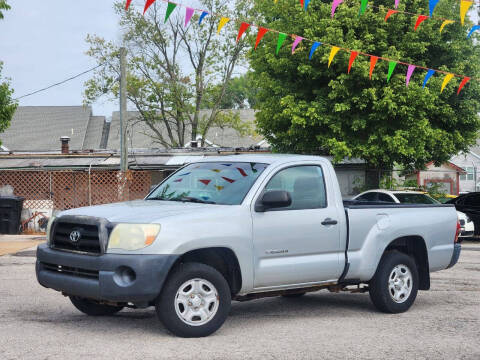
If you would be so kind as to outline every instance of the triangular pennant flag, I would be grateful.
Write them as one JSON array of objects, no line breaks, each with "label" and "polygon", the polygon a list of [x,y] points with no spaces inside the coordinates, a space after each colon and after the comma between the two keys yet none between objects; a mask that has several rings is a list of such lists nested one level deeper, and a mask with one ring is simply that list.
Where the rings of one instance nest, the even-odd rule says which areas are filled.
[{"label": "triangular pennant flag", "polygon": [[199,20],[198,24],[200,25],[204,19],[209,13],[205,11],[203,11],[199,19]]},{"label": "triangular pennant flag", "polygon": [[438,3],[440,1],[438,0],[429,0],[429,5],[430,17],[432,16],[434,9]]},{"label": "triangular pennant flag", "polygon": [[333,59],[337,53],[340,49],[340,48],[336,46],[332,46],[331,51],[329,57],[328,64],[328,68],[329,68]]},{"label": "triangular pennant flag", "polygon": [[211,181],[212,180],[204,180],[200,179],[199,182],[201,182],[205,185],[208,186]]},{"label": "triangular pennant flag", "polygon": [[175,8],[176,8],[177,4],[169,2],[167,6],[167,9],[164,22],[165,24],[168,20],[168,19]]},{"label": "triangular pennant flag", "polygon": [[450,20],[444,20],[440,28],[440,32],[441,34],[443,30],[446,25],[454,23],[456,21]]},{"label": "triangular pennant flag", "polygon": [[462,0],[461,0],[460,7],[460,12],[461,24],[464,25],[464,20],[467,13],[470,7],[472,6],[473,2],[474,1]]},{"label": "triangular pennant flag", "polygon": [[248,175],[245,171],[244,169],[240,168],[237,167],[236,169],[238,170],[243,177],[248,177]]},{"label": "triangular pennant flag", "polygon": [[331,10],[331,17],[333,18],[337,7],[344,1],[342,0],[333,0]]},{"label": "triangular pennant flag", "polygon": [[467,39],[470,38],[473,33],[474,32],[480,29],[480,25],[476,25],[472,27],[467,36]]},{"label": "triangular pennant flag", "polygon": [[308,7],[310,0],[305,0],[304,5],[305,12],[308,8]]},{"label": "triangular pennant flag", "polygon": [[126,10],[128,10],[132,1],[133,0],[127,0],[126,3],[125,11]]},{"label": "triangular pennant flag", "polygon": [[373,72],[373,71],[378,60],[378,57],[376,56],[371,56],[370,59],[370,64],[369,77],[371,80]]},{"label": "triangular pennant flag", "polygon": [[441,94],[448,83],[449,83],[454,76],[453,74],[447,74],[444,79],[441,87]]},{"label": "triangular pennant flag", "polygon": [[391,15],[396,14],[394,13],[398,13],[398,11],[397,10],[393,10],[389,9],[384,19],[385,22],[387,22],[387,21]]},{"label": "triangular pennant flag", "polygon": [[431,76],[435,73],[435,70],[429,69],[424,79],[423,86],[424,89],[426,85]]},{"label": "triangular pennant flag", "polygon": [[314,42],[311,48],[309,55],[309,60],[311,60],[313,56],[313,55],[317,49],[322,43],[320,42]]},{"label": "triangular pennant flag", "polygon": [[399,0],[395,0],[395,7],[394,5],[395,9],[397,9],[399,4]]},{"label": "triangular pennant flag", "polygon": [[254,49],[257,49],[258,45],[263,37],[269,30],[269,29],[261,27],[258,30],[256,41]]},{"label": "triangular pennant flag", "polygon": [[461,82],[458,89],[457,94],[458,95],[464,86],[471,78],[469,77],[464,77],[464,78]]},{"label": "triangular pennant flag", "polygon": [[419,15],[417,19],[414,27],[414,31],[416,31],[420,24],[428,18],[428,16],[424,15]]},{"label": "triangular pennant flag", "polygon": [[299,36],[296,36],[294,41],[292,45],[292,54],[294,54],[295,50],[296,49],[298,45],[304,38]]},{"label": "triangular pennant flag", "polygon": [[189,23],[191,19],[194,14],[195,10],[193,8],[187,7],[186,8],[185,22],[184,26],[186,27]]},{"label": "triangular pennant flag", "polygon": [[276,53],[278,56],[279,51],[285,40],[287,36],[287,34],[283,33],[279,33],[277,44]]},{"label": "triangular pennant flag", "polygon": [[387,83],[388,83],[390,79],[397,64],[398,63],[394,61],[390,61],[389,64],[389,66],[387,78]]},{"label": "triangular pennant flag", "polygon": [[351,51],[348,67],[348,72],[347,72],[349,75],[352,66],[355,60],[358,55],[358,52],[356,51]]},{"label": "triangular pennant flag", "polygon": [[250,26],[250,24],[243,22],[240,27],[239,30],[238,35],[236,40],[237,42],[238,43],[241,37]]},{"label": "triangular pennant flag", "polygon": [[302,7],[304,7],[304,0],[299,0]]},{"label": "triangular pennant flag", "polygon": [[408,87],[410,80],[411,77],[416,67],[414,66],[416,65],[409,65],[407,70],[406,79],[406,86]]},{"label": "triangular pennant flag", "polygon": [[230,18],[224,17],[223,16],[220,20],[217,30],[217,34],[219,34],[221,30],[230,20]]},{"label": "triangular pennant flag", "polygon": [[143,15],[144,14],[145,14],[148,9],[156,0],[147,0],[145,4],[144,11]]},{"label": "triangular pennant flag", "polygon": [[368,0],[361,0],[361,4],[359,12],[359,15],[362,15],[366,10],[368,2]]}]

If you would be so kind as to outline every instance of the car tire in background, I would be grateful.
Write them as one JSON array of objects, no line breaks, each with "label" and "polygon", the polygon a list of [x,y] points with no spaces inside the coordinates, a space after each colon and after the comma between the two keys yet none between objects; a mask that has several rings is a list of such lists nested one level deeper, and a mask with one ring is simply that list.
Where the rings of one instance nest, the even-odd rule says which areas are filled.
[{"label": "car tire in background", "polygon": [[228,316],[231,305],[231,294],[229,285],[221,273],[212,267],[201,263],[182,263],[175,268],[169,276],[156,302],[156,310],[158,318],[170,332],[177,336],[187,338],[208,336],[218,330],[223,324]]},{"label": "car tire in background", "polygon": [[385,313],[399,313],[407,311],[413,304],[417,295],[419,279],[417,267],[413,258],[405,254],[398,251],[388,251],[382,257],[375,273],[369,284],[369,293],[372,301],[376,308]]},{"label": "car tire in background", "polygon": [[85,314],[92,316],[105,316],[112,315],[122,310],[124,306],[116,306],[101,304],[92,300],[87,299],[79,297],[71,296],[70,295],[70,299],[72,303],[77,309]]}]

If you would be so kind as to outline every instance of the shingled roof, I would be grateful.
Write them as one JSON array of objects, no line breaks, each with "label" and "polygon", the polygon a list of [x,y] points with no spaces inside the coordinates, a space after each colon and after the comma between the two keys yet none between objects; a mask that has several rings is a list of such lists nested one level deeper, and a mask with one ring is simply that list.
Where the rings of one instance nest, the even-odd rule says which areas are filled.
[{"label": "shingled roof", "polygon": [[[231,128],[223,128],[213,127],[207,132],[206,140],[220,147],[241,148],[248,148],[256,145],[264,139],[260,135],[249,136],[242,136],[235,130]],[[141,121],[138,121],[139,117],[139,112],[128,112],[129,125],[128,128],[128,147],[135,149],[160,148],[164,147],[159,142],[155,140],[155,135],[153,131]],[[107,149],[112,150],[118,150],[120,146],[120,135],[119,112],[113,112]],[[241,110],[231,110],[239,114],[241,121],[253,124],[255,119],[255,110],[243,109]],[[166,130],[158,126],[161,132],[167,138]],[[186,129],[186,142],[190,140],[188,136],[190,130]],[[201,111],[200,116],[206,115],[206,111]]]},{"label": "shingled roof", "polygon": [[[60,149],[60,137],[67,136],[71,138],[70,145],[70,149],[75,150],[82,150],[85,141],[87,128],[92,115],[92,111],[91,107],[76,106],[28,106],[24,107],[18,107],[11,122],[11,126],[3,133],[0,134],[0,138],[2,145],[11,151],[48,151]],[[100,140],[98,144],[95,148],[99,148]]]}]

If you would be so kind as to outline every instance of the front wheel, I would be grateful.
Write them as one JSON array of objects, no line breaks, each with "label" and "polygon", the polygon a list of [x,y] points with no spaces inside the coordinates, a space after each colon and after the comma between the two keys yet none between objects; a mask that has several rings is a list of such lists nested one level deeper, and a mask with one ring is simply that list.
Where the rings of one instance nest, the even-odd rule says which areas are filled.
[{"label": "front wheel", "polygon": [[202,263],[185,263],[178,266],[169,277],[161,293],[156,302],[156,311],[159,319],[170,332],[181,337],[202,337],[210,335],[220,328],[228,316],[231,304],[231,297],[229,285],[223,276],[215,269]]},{"label": "front wheel", "polygon": [[384,253],[376,272],[369,285],[369,291],[370,297],[373,303],[380,311],[388,313],[399,313],[407,311],[413,304],[417,295],[419,278],[417,268],[414,260],[409,256],[403,253],[396,251]]}]

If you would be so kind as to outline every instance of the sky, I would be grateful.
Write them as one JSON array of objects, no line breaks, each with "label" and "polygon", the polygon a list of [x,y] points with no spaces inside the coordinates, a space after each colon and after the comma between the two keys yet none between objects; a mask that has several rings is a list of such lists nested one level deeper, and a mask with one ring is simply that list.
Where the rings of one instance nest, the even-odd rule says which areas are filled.
[{"label": "sky", "polygon": [[[93,67],[97,64],[84,53],[88,48],[85,40],[87,34],[96,34],[110,40],[117,41],[120,37],[117,17],[113,10],[113,0],[86,0],[76,1],[54,0],[41,1],[35,0],[8,0],[13,9],[4,13],[5,18],[0,21],[0,61],[4,61],[3,77],[10,77],[15,97],[37,90],[75,75]],[[83,105],[83,83],[90,78],[88,74],[66,84],[20,100],[20,106],[60,106]],[[104,100],[93,104],[93,111],[95,115],[111,116],[112,111],[116,111],[119,106],[115,103]]]}]

